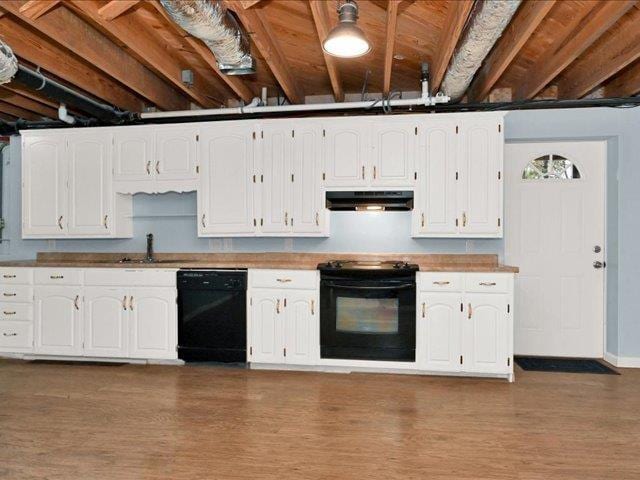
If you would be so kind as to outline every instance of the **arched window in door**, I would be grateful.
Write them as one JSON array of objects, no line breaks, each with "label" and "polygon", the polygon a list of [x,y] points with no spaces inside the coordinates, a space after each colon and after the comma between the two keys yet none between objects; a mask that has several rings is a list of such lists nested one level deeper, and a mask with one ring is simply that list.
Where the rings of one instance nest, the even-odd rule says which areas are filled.
[{"label": "arched window in door", "polygon": [[555,154],[549,154],[537,158],[529,162],[522,174],[522,179],[527,180],[555,179],[568,180],[581,178],[581,174],[576,165],[565,157]]}]

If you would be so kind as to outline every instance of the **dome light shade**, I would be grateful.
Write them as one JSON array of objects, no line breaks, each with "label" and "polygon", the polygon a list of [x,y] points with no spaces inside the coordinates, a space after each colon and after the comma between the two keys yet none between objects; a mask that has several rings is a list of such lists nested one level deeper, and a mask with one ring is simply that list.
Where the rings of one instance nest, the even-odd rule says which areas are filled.
[{"label": "dome light shade", "polygon": [[363,32],[356,24],[358,16],[358,5],[353,1],[349,0],[338,8],[339,19],[340,23],[332,30],[323,42],[323,50],[330,55],[345,58],[355,58],[366,54],[371,50],[371,46]]}]

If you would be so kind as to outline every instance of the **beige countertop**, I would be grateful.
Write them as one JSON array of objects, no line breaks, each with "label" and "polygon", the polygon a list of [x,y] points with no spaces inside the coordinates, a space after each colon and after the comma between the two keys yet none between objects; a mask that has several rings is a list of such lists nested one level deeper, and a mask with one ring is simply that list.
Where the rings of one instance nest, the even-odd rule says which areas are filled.
[{"label": "beige countertop", "polygon": [[[400,254],[386,253],[382,254],[342,253],[307,253],[303,252],[271,253],[160,253],[155,255],[156,263],[138,263],[145,255],[138,253],[74,253],[40,252],[35,260],[0,262],[0,267],[56,267],[79,268],[229,268],[294,269],[314,270],[319,263],[337,259],[351,259],[363,261],[374,261],[397,260],[420,265],[420,271],[433,272],[493,272],[518,273],[518,267],[499,264],[497,255],[477,254]],[[134,262],[120,262],[123,257],[131,258]]]}]

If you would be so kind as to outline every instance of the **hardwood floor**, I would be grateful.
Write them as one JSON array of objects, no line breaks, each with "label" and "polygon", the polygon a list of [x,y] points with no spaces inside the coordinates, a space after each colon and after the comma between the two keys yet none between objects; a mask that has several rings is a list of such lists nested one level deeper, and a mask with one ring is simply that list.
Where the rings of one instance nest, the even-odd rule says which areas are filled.
[{"label": "hardwood floor", "polygon": [[640,370],[622,370],[622,376],[518,372],[515,384],[497,380],[363,374],[334,374],[259,371],[205,366],[112,366],[45,364],[0,360],[0,479],[373,479],[599,479],[640,479]]}]

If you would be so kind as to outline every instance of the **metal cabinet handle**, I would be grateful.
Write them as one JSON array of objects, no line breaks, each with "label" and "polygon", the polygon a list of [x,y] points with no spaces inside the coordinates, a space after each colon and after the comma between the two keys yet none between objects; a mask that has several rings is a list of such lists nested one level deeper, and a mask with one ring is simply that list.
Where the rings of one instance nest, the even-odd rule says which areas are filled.
[{"label": "metal cabinet handle", "polygon": [[3,336],[8,337],[18,336],[17,335],[17,333],[3,333]]},{"label": "metal cabinet handle", "polygon": [[4,311],[2,312],[6,315],[15,315],[16,313],[16,311]]},{"label": "metal cabinet handle", "polygon": [[463,212],[462,215],[462,221],[463,227],[466,227],[467,219],[466,212]]},{"label": "metal cabinet handle", "polygon": [[449,285],[450,283],[450,281],[434,281],[433,284],[436,285],[442,286],[445,285]]},{"label": "metal cabinet handle", "polygon": [[206,228],[205,220],[206,216],[205,214],[202,214],[201,223],[202,227],[205,228]]},{"label": "metal cabinet handle", "polygon": [[127,297],[126,294],[123,298],[122,305],[124,311],[128,310],[127,309]]},{"label": "metal cabinet handle", "polygon": [[319,214],[317,211],[315,214],[315,220],[316,226],[319,226]]},{"label": "metal cabinet handle", "polygon": [[64,276],[62,275],[50,275],[50,279],[64,279]]},{"label": "metal cabinet handle", "polygon": [[279,314],[280,312],[280,301],[281,300],[277,299],[276,308],[276,313]]},{"label": "metal cabinet handle", "polygon": [[130,311],[133,311],[134,309],[134,297],[132,296],[130,296],[129,303],[129,307]]},{"label": "metal cabinet handle", "polygon": [[60,230],[64,229],[63,228],[62,222],[63,218],[62,214],[60,217],[59,215],[58,221],[57,223]]},{"label": "metal cabinet handle", "polygon": [[160,161],[157,161],[155,165],[155,170],[157,174],[160,174]]},{"label": "metal cabinet handle", "polygon": [[8,297],[14,297],[18,295],[15,293],[3,293],[3,296]]},{"label": "metal cabinet handle", "polygon": [[362,179],[365,179],[365,166],[362,166]]},{"label": "metal cabinet handle", "polygon": [[105,215],[103,221],[103,225],[105,229],[108,229],[108,215]]},{"label": "metal cabinet handle", "polygon": [[496,284],[496,282],[480,282],[479,285],[484,286],[495,286]]},{"label": "metal cabinet handle", "polygon": [[468,305],[468,319],[471,319],[472,317],[472,306],[470,302]]},{"label": "metal cabinet handle", "polygon": [[290,278],[276,278],[277,282],[284,283],[288,283],[292,281]]},{"label": "metal cabinet handle", "polygon": [[285,212],[284,218],[285,222],[285,225],[288,226],[288,212]]},{"label": "metal cabinet handle", "polygon": [[376,179],[377,173],[376,166],[373,166],[373,179]]},{"label": "metal cabinet handle", "polygon": [[314,315],[315,313],[315,300],[312,299],[310,305],[311,311],[311,315]]},{"label": "metal cabinet handle", "polygon": [[6,274],[2,276],[4,277],[3,278],[7,279],[16,278],[16,275],[12,275]]},{"label": "metal cabinet handle", "polygon": [[421,215],[421,227],[424,227],[425,225],[425,216],[423,212]]},{"label": "metal cabinet handle", "polygon": [[147,161],[146,166],[146,171],[149,176],[151,173],[151,161],[149,161],[151,160]]},{"label": "metal cabinet handle", "polygon": [[79,295],[76,295],[75,299],[74,300],[74,306],[76,310],[79,310]]},{"label": "metal cabinet handle", "polygon": [[283,307],[286,308],[287,306],[287,300],[288,299],[284,298],[283,303]]},{"label": "metal cabinet handle", "polygon": [[422,304],[422,318],[425,318],[426,316],[426,304],[424,301]]}]

